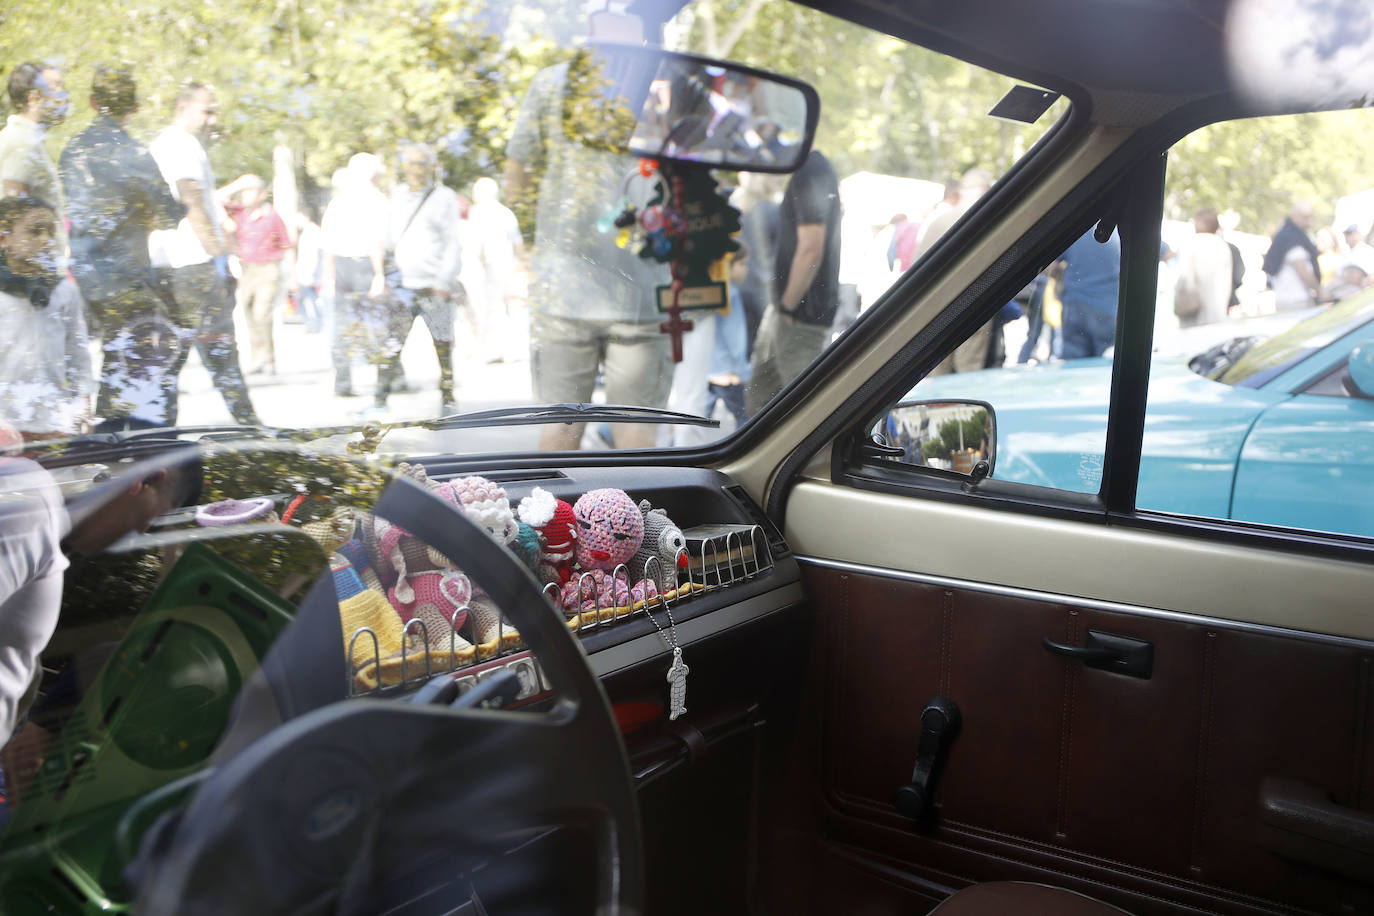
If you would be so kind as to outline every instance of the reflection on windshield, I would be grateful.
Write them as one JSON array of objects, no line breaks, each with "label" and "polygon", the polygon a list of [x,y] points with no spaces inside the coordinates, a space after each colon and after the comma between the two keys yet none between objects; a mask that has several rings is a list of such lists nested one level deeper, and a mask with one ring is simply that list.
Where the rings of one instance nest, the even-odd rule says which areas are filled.
[{"label": "reflection on windshield", "polygon": [[1367,292],[1348,299],[1269,340],[1250,349],[1229,369],[1217,379],[1224,384],[1256,388],[1276,377],[1305,357],[1367,323],[1374,315],[1374,292]]},{"label": "reflection on windshield", "polygon": [[[429,451],[691,445],[736,429],[802,370],[913,262],[922,228],[962,198],[941,200],[941,187],[976,163],[995,179],[1051,123],[1019,128],[982,117],[1008,87],[1007,80],[791,4],[688,5],[668,21],[642,19],[604,2],[585,12],[542,0],[513,5],[447,0],[398,15],[391,0],[369,0],[326,15],[304,3],[280,17],[244,0],[158,13],[131,0],[79,1],[56,10],[27,2],[7,11],[3,47],[14,108],[0,135],[4,193],[17,199],[0,210],[0,318],[16,345],[0,359],[0,413],[30,441],[85,432],[231,423],[305,428],[394,422],[533,403],[605,402],[710,414],[723,422],[719,432],[617,423],[506,429],[483,436],[428,433]],[[815,84],[823,102],[816,141],[831,169],[822,179],[716,171],[710,199],[678,199],[670,176],[626,153],[639,114],[641,141],[704,166],[721,150],[776,168],[803,146],[807,106],[799,91],[728,66],[729,58]],[[701,214],[727,214],[737,209],[739,249],[709,263],[709,276],[673,294],[673,263]],[[618,45],[709,55],[721,64],[636,68],[602,50]]]}]

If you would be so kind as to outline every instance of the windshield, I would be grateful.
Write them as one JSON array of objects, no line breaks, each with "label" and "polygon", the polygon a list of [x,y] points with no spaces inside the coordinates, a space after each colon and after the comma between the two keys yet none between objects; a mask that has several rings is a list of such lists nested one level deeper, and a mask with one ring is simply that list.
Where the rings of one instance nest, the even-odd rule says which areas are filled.
[{"label": "windshield", "polygon": [[[3,417],[29,440],[99,430],[196,425],[335,426],[387,424],[523,405],[594,402],[666,409],[720,420],[719,427],[603,422],[417,432],[387,444],[431,453],[692,445],[725,435],[756,413],[861,314],[1068,108],[1052,94],[1022,89],[1019,120],[988,116],[1015,81],[788,3],[438,2],[417,6],[374,0],[340,6],[302,2],[267,7],[243,1],[163,8],[129,0],[16,5],[0,13],[2,57],[12,68],[0,163],[8,203],[0,212],[5,267],[0,302],[13,344],[0,365]],[[711,63],[660,67],[638,106],[611,92],[635,82],[606,49],[627,46],[692,52],[794,77],[815,86],[821,106],[809,157],[804,93],[759,74]],[[705,279],[686,283],[679,320],[669,321],[679,214],[695,213],[718,230],[697,253]],[[670,136],[662,124],[637,125],[636,139],[699,164],[678,171],[626,152],[635,109],[646,115],[689,112]],[[730,157],[783,174],[706,168]]]},{"label": "windshield", "polygon": [[1350,298],[1270,339],[1250,348],[1230,368],[1213,377],[1224,384],[1240,387],[1258,388],[1277,377],[1312,353],[1327,346],[1374,319],[1374,293],[1367,292]]}]

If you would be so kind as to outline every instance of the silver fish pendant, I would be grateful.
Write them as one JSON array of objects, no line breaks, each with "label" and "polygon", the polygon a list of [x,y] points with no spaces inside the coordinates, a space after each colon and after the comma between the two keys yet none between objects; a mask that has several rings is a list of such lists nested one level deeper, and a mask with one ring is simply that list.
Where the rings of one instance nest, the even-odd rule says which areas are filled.
[{"label": "silver fish pendant", "polygon": [[685,704],[687,687],[686,680],[690,668],[683,662],[681,648],[673,648],[673,661],[667,673],[666,678],[670,686],[670,720],[675,720],[687,712]]}]

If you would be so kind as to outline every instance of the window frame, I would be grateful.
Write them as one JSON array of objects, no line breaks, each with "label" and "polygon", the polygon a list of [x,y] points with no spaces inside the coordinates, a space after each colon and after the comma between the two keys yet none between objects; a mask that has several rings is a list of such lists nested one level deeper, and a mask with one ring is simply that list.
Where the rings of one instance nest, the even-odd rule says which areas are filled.
[{"label": "window frame", "polygon": [[[1234,520],[1182,515],[1137,507],[1136,498],[1147,401],[1167,158],[1175,143],[1192,132],[1223,121],[1280,113],[1220,111],[1225,101],[1212,100],[1189,106],[1141,132],[1046,214],[1060,229],[1036,233],[1003,276],[1014,279],[957,299],[893,360],[895,370],[886,374],[888,398],[872,399],[864,412],[843,411],[842,429],[830,439],[830,479],[833,484],[909,498],[931,499],[1082,522],[1358,562],[1374,561],[1374,538]],[[911,387],[1023,284],[1013,283],[1032,265],[1067,246],[1114,195],[1117,199],[1122,237],[1121,293],[1101,488],[1096,495],[992,479],[951,481],[924,470],[874,458],[860,458],[856,450],[880,411]],[[778,475],[768,495],[767,511],[781,524],[786,490],[799,471]],[[939,347],[930,330],[952,311],[960,313],[963,336],[940,335]],[[977,228],[997,215],[993,211],[971,222]],[[1148,302],[1146,307],[1130,308],[1132,302]],[[1104,191],[1095,180],[1106,176]]]}]

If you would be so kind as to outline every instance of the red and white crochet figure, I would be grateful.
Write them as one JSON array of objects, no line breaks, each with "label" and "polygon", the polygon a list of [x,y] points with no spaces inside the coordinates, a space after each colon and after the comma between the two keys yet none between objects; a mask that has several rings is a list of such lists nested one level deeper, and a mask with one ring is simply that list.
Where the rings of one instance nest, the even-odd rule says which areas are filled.
[{"label": "red and white crochet figure", "polygon": [[542,582],[563,585],[571,579],[578,536],[578,525],[572,505],[555,497],[544,489],[537,487],[519,504],[518,519],[536,529],[541,537],[541,560],[539,575]]}]

